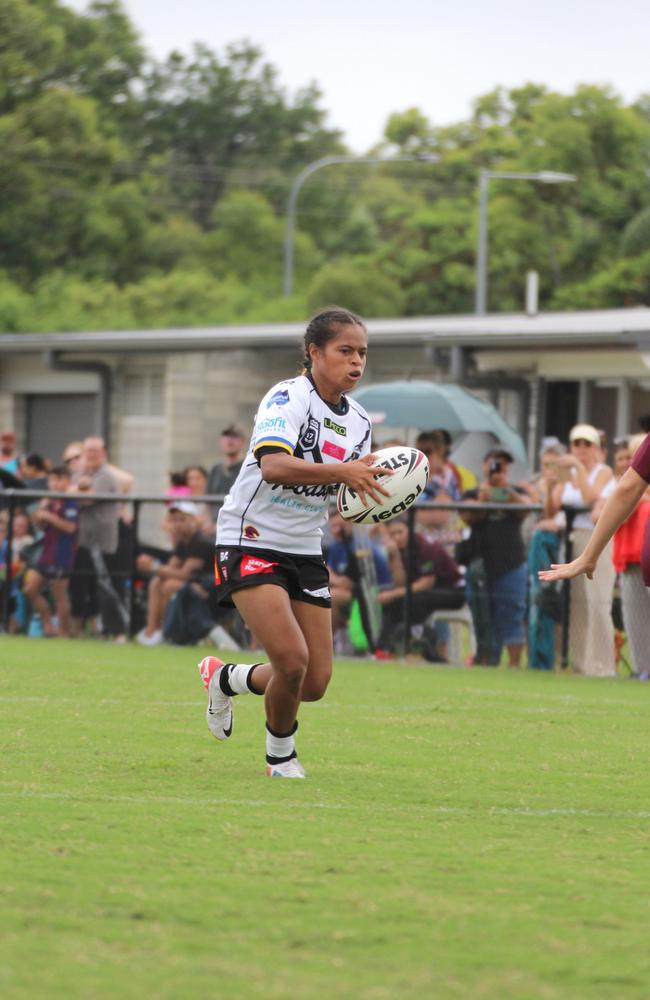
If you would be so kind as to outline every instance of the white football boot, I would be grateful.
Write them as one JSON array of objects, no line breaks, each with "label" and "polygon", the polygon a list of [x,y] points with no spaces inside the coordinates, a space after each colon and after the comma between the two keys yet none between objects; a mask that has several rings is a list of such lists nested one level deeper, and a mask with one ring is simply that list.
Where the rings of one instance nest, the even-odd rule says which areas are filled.
[{"label": "white football boot", "polygon": [[198,665],[203,683],[208,693],[208,702],[206,712],[206,721],[211,733],[216,739],[225,740],[231,736],[233,727],[233,709],[232,698],[222,691],[219,682],[221,672],[224,667],[223,661],[213,656],[206,656]]},{"label": "white football boot", "polygon": [[267,764],[266,771],[266,775],[272,777],[297,778],[306,778],[306,772],[296,757],[281,763],[271,764]]}]

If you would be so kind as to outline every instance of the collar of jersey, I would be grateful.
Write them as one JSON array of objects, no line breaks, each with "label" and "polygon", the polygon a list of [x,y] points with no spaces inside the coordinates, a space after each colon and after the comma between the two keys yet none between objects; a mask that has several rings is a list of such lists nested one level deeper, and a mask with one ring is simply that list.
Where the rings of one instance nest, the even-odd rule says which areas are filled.
[{"label": "collar of jersey", "polygon": [[310,372],[306,372],[305,376],[310,382],[314,390],[326,406],[334,413],[339,416],[347,414],[349,407],[349,403],[345,394],[342,394],[340,403],[336,405],[323,398],[319,392]]}]

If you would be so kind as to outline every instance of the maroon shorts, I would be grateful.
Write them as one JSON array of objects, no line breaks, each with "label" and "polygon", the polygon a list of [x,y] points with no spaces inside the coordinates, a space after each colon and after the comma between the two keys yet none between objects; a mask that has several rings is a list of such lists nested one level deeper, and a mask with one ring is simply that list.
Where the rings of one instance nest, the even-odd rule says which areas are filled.
[{"label": "maroon shorts", "polygon": [[282,587],[292,599],[326,608],[331,608],[328,568],[321,556],[293,555],[278,551],[249,547],[217,546],[215,553],[215,578],[218,603],[227,606],[233,606],[231,594],[248,587],[270,584]]}]

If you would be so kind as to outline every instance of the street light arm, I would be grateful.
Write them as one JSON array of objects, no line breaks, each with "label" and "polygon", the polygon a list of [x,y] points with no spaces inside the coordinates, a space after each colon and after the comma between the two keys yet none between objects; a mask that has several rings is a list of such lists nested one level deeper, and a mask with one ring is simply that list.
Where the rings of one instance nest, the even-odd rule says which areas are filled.
[{"label": "street light arm", "polygon": [[284,254],[284,297],[292,295],[293,285],[293,259],[295,218],[297,201],[300,190],[305,181],[314,173],[320,169],[328,166],[348,163],[361,164],[368,164],[390,162],[410,162],[414,161],[431,162],[438,162],[440,158],[437,154],[427,154],[399,155],[389,157],[369,156],[331,155],[320,158],[307,165],[293,180],[287,203],[287,215]]},{"label": "street light arm", "polygon": [[488,250],[488,186],[491,179],[517,180],[534,181],[549,184],[571,182],[576,182],[579,178],[573,174],[551,171],[542,171],[530,173],[511,171],[495,171],[484,168],[479,172],[479,227],[476,260],[475,307],[476,315],[484,315],[487,311],[487,272]]},{"label": "street light arm", "polygon": [[291,296],[293,288],[293,254],[296,204],[301,187],[311,174],[324,167],[331,165],[345,163],[355,160],[355,157],[330,155],[314,161],[306,166],[293,180],[288,199],[287,206],[286,231],[284,253],[284,297]]}]

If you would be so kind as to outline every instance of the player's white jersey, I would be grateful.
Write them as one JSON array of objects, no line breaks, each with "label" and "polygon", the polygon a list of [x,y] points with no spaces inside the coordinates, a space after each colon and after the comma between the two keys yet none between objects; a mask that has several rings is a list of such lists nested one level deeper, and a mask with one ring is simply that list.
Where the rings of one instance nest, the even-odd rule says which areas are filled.
[{"label": "player's white jersey", "polygon": [[321,555],[322,527],[326,520],[330,497],[338,487],[324,484],[285,486],[263,482],[257,456],[264,447],[282,448],[290,454],[310,462],[333,463],[355,460],[369,453],[371,441],[371,424],[365,410],[353,400],[343,396],[339,407],[322,400],[309,376],[303,375],[278,383],[269,390],[260,404],[248,453],[237,478],[219,513],[217,527],[218,545],[249,546],[272,549],[295,554]]}]

